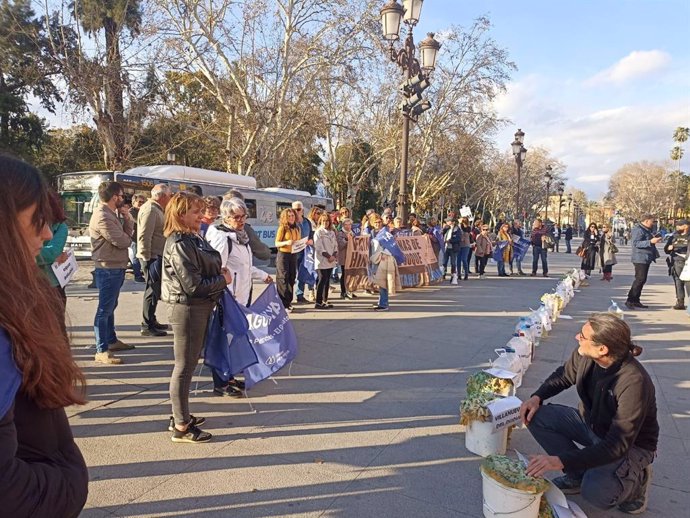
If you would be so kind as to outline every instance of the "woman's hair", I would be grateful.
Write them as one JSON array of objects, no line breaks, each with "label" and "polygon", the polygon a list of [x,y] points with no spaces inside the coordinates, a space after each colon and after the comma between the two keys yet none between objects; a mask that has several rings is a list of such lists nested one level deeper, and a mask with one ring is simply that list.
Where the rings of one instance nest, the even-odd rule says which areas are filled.
[{"label": "woman's hair", "polygon": [[373,226],[375,221],[383,221],[381,216],[374,212],[368,216],[368,222],[370,226]]},{"label": "woman's hair", "polygon": [[65,222],[67,218],[63,208],[61,200],[59,196],[55,191],[51,189],[48,193],[48,202],[52,216],[49,221],[54,224],[59,223]]},{"label": "woman's hair", "polygon": [[596,223],[592,222],[588,227],[588,229],[591,229],[593,227],[597,229],[598,229],[598,227]]},{"label": "woman's hair", "polygon": [[205,205],[205,209],[209,209],[213,208],[216,209],[220,209],[221,203],[221,199],[218,198],[220,197],[214,196],[206,196],[202,199]]},{"label": "woman's hair", "polygon": [[204,201],[200,196],[188,191],[182,191],[175,194],[165,208],[165,220],[163,232],[166,238],[176,232],[185,233],[193,233],[194,230],[186,226],[183,222],[183,218],[188,212],[194,208],[204,209],[206,205]]},{"label": "woman's hair", "polygon": [[312,222],[316,222],[318,219],[319,215],[323,212],[322,209],[316,206],[313,206],[310,210],[309,212],[308,219],[312,221]]},{"label": "woman's hair", "polygon": [[325,213],[323,213],[319,216],[317,224],[318,227],[323,227],[328,230],[331,230],[332,226],[332,222],[329,214]]},{"label": "woman's hair", "polygon": [[229,218],[235,214],[241,212],[247,215],[247,209],[246,205],[244,201],[238,198],[231,198],[223,201],[220,205],[220,213],[223,220]]},{"label": "woman's hair", "polygon": [[40,408],[56,408],[85,403],[84,393],[85,377],[74,361],[65,327],[61,300],[44,275],[39,269],[32,251],[28,249],[18,226],[18,213],[35,205],[32,223],[36,233],[52,221],[53,215],[47,187],[36,169],[17,159],[0,154],[0,174],[3,184],[0,194],[0,214],[4,223],[0,229],[0,263],[4,265],[0,272],[0,326],[9,334],[14,359],[22,373],[22,389]]},{"label": "woman's hair", "polygon": [[279,225],[285,227],[289,227],[288,215],[292,213],[295,217],[296,219],[296,213],[294,209],[290,208],[286,208],[281,211],[281,212],[279,220]]},{"label": "woman's hair", "polygon": [[463,225],[468,226],[469,224],[469,219],[466,217],[462,217],[460,220],[460,224]]},{"label": "woman's hair", "polygon": [[341,207],[339,210],[340,216],[345,215],[346,217],[350,217],[351,215],[350,209],[347,207]]},{"label": "woman's hair", "polygon": [[410,218],[410,226],[421,227],[421,224],[419,220],[416,216],[414,216]]},{"label": "woman's hair", "polygon": [[353,222],[353,220],[349,218],[344,218],[341,222],[342,225],[348,224],[352,224]]},{"label": "woman's hair", "polygon": [[597,313],[590,316],[588,320],[593,332],[591,339],[595,343],[606,346],[609,351],[609,355],[617,360],[624,359],[629,353],[634,356],[638,356],[642,353],[643,349],[632,342],[630,327],[621,319],[614,315],[607,313]]}]

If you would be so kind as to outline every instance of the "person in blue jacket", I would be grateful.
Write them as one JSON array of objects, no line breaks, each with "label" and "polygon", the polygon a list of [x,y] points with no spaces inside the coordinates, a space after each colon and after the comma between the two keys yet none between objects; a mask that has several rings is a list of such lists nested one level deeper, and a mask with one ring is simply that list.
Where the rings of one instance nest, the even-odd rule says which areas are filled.
[{"label": "person in blue jacket", "polygon": [[631,260],[633,264],[635,276],[627,297],[625,305],[630,309],[646,309],[648,306],[641,303],[640,299],[642,290],[647,280],[648,273],[651,263],[655,261],[660,255],[655,246],[658,243],[663,239],[660,234],[655,234],[652,230],[656,221],[654,216],[650,214],[646,214],[641,218],[640,222],[633,227],[631,235],[632,247],[631,256]]}]

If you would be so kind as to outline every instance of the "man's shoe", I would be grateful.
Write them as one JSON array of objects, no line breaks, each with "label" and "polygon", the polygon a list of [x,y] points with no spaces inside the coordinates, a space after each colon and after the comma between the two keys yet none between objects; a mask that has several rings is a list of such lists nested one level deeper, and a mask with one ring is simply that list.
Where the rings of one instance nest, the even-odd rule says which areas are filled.
[{"label": "man's shoe", "polygon": [[538,275],[535,273],[531,273],[530,275],[531,277],[535,277]]},{"label": "man's shoe", "polygon": [[345,299],[347,298],[347,294],[345,293],[341,293],[340,296],[341,299]]},{"label": "man's shoe", "polygon": [[523,271],[521,270],[517,273],[521,276],[526,276],[527,274]]},{"label": "man's shoe", "polygon": [[228,384],[227,386],[223,387],[214,387],[213,392],[214,394],[225,397],[241,398],[243,395],[242,391],[232,384]]},{"label": "man's shoe", "polygon": [[[206,420],[204,417],[195,417],[194,415],[190,415],[190,425],[195,425],[195,426],[204,424]],[[174,417],[170,415],[169,419],[169,423],[168,430],[172,432],[173,430],[174,432]]]},{"label": "man's shoe", "polygon": [[170,326],[167,324],[163,324],[159,322],[155,322],[153,325],[154,328],[161,330],[166,331],[170,329]]},{"label": "man's shoe", "polygon": [[634,305],[634,306],[641,309],[646,309],[650,306],[646,305],[645,305],[640,302],[636,302],[632,304]]},{"label": "man's shoe", "polygon": [[373,308],[374,310],[375,311],[380,312],[384,311],[388,311],[389,308],[386,306],[380,306],[378,305]]},{"label": "man's shoe", "polygon": [[187,443],[199,443],[211,441],[212,436],[210,433],[204,432],[194,425],[190,424],[185,432],[175,429],[173,430],[173,434],[171,438],[172,442]]},{"label": "man's shoe", "polygon": [[683,300],[677,300],[676,305],[673,306],[673,309],[676,310],[682,310],[686,309],[686,307]]},{"label": "man's shoe", "polygon": [[154,337],[158,337],[167,336],[167,332],[160,329],[154,328],[142,328],[140,332],[142,336]]},{"label": "man's shoe", "polygon": [[308,303],[307,299],[302,295],[298,295],[296,301],[298,303],[304,303],[302,304]]},{"label": "man's shoe", "polygon": [[109,365],[116,365],[122,363],[122,359],[118,358],[106,351],[107,352],[96,353],[94,358],[94,362]]},{"label": "man's shoe", "polygon": [[543,276],[544,278],[548,278],[549,277],[548,273],[544,273]]},{"label": "man's shoe", "polygon": [[314,309],[321,310],[327,310],[331,308],[332,306],[331,304],[329,308],[329,305],[327,304],[320,303],[322,304],[317,303],[314,305]]},{"label": "man's shoe", "polygon": [[566,475],[552,479],[552,483],[561,490],[564,494],[568,495],[573,494],[579,494],[581,485],[581,479],[574,479]]},{"label": "man's shoe", "polygon": [[245,383],[242,381],[238,380],[235,378],[231,378],[228,383],[230,385],[240,390],[244,390],[245,388]]},{"label": "man's shoe", "polygon": [[144,277],[142,276],[138,277],[135,277],[134,280],[135,282],[140,283],[145,283],[146,281]]},{"label": "man's shoe", "polygon": [[109,344],[108,349],[110,351],[123,351],[135,349],[134,345],[127,344],[123,342],[118,339],[115,343]]},{"label": "man's shoe", "polygon": [[619,510],[628,514],[640,514],[646,511],[648,503],[648,497],[653,471],[651,463],[645,467],[642,483],[635,495],[627,501],[622,503],[618,506]]},{"label": "man's shoe", "polygon": [[628,309],[633,310],[637,308],[637,307],[634,303],[630,301],[626,301],[625,304],[625,305]]}]

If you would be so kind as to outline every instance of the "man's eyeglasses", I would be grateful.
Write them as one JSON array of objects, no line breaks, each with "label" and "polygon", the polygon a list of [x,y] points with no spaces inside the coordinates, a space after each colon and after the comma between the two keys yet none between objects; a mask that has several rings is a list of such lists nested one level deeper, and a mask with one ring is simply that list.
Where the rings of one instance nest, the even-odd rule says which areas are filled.
[{"label": "man's eyeglasses", "polygon": [[246,219],[247,217],[246,213],[241,215],[234,215],[233,214],[232,219],[236,221],[241,221]]}]

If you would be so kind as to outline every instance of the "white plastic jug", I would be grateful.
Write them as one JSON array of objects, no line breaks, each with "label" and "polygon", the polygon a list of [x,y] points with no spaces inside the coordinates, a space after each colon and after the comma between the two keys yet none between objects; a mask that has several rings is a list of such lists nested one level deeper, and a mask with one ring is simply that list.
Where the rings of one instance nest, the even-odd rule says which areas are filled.
[{"label": "white plastic jug", "polygon": [[520,359],[522,367],[523,373],[528,369],[531,363],[532,352],[532,347],[531,343],[526,336],[520,336],[516,334],[511,338],[507,344],[507,348],[513,349]]},{"label": "white plastic jug", "polygon": [[515,351],[509,351],[505,348],[498,348],[494,350],[499,357],[491,362],[493,367],[504,369],[517,374],[516,378],[512,379],[515,389],[520,388],[523,374],[522,361]]},{"label": "white plastic jug", "polygon": [[608,313],[612,314],[618,317],[622,320],[624,319],[624,311],[618,306],[616,302],[612,300],[610,305],[608,309]]}]

